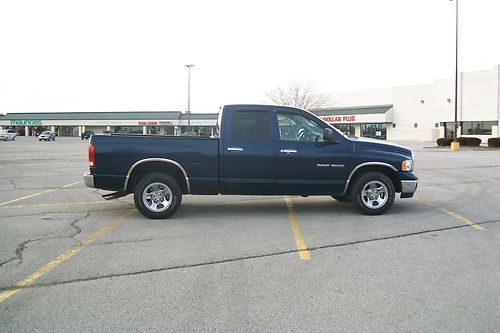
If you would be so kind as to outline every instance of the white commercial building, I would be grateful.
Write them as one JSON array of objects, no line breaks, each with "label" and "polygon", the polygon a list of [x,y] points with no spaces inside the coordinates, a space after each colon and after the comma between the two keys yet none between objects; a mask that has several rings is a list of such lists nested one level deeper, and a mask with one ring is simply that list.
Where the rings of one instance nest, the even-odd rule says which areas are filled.
[{"label": "white commercial building", "polygon": [[[428,141],[435,140],[440,137],[452,137],[454,121],[454,78],[438,80],[429,85],[410,86],[335,94],[333,99],[339,107],[314,111],[325,120],[342,129],[346,129],[358,136],[378,137],[382,139],[397,140],[413,140]],[[500,101],[500,66],[496,66],[490,70],[460,73],[458,80],[458,136],[472,136],[480,138],[484,141],[491,137],[499,137]]]}]

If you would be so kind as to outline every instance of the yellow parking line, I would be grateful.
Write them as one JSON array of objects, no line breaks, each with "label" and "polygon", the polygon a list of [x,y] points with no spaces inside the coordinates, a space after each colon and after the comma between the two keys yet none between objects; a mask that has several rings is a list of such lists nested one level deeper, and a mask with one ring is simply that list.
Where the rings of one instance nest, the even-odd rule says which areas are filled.
[{"label": "yellow parking line", "polygon": [[79,182],[76,182],[69,184],[63,186],[62,188],[66,188],[77,184],[81,183],[81,181],[77,181]]},{"label": "yellow parking line", "polygon": [[299,251],[299,255],[302,260],[310,260],[311,258],[310,253],[306,244],[295,214],[291,198],[287,197],[286,196],[285,201],[288,209],[288,213],[291,225],[292,230],[294,235],[297,248]]},{"label": "yellow parking line", "polygon": [[477,224],[466,218],[455,213],[430,203],[418,197],[414,198],[432,208],[434,208],[439,210],[459,220],[473,228],[477,230],[482,231],[486,230],[485,228]]},{"label": "yellow parking line", "polygon": [[135,208],[117,218],[109,224],[92,235],[80,244],[72,248],[67,252],[57,258],[39,269],[34,273],[24,279],[16,284],[13,289],[0,293],[0,303],[1,303],[14,295],[23,289],[31,285],[42,276],[51,271],[89,245],[99,238],[110,232],[125,220],[125,218],[132,214],[135,210]]},{"label": "yellow parking line", "polygon": [[[36,193],[19,198],[11,200],[6,202],[0,203],[0,206],[2,206],[19,201],[30,198],[47,193],[60,189],[60,188],[53,188],[55,189],[51,189]],[[82,182],[80,181],[78,182],[77,182],[65,185],[61,188],[66,188],[80,183]]]}]

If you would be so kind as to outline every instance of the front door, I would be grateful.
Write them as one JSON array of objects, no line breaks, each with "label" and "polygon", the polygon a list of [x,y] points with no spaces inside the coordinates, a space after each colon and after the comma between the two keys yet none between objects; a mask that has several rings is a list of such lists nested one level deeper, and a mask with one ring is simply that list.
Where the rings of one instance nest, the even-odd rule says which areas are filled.
[{"label": "front door", "polygon": [[348,168],[346,154],[347,140],[339,133],[335,131],[337,143],[328,143],[323,141],[323,128],[326,126],[316,119],[305,114],[300,114],[283,111],[277,111],[276,115],[279,137],[276,143],[276,154],[277,184],[280,194],[326,194],[341,193],[344,187]]}]

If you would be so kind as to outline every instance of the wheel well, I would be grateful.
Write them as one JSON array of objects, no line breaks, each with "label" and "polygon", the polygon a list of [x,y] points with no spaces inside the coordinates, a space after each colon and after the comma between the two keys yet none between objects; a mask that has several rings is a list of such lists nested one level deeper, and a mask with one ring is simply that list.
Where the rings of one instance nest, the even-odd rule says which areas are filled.
[{"label": "wheel well", "polygon": [[396,192],[401,192],[401,182],[398,175],[396,171],[388,167],[376,165],[370,165],[359,168],[361,169],[356,170],[354,174],[350,177],[349,185],[345,193],[349,193],[352,186],[358,177],[363,174],[367,172],[379,172],[385,174],[391,180],[394,185]]},{"label": "wheel well", "polygon": [[173,164],[166,162],[153,161],[151,162],[145,162],[137,166],[133,169],[128,181],[127,188],[127,192],[132,193],[136,185],[139,180],[145,175],[150,173],[157,172],[167,174],[174,178],[182,189],[183,194],[188,193],[188,187],[186,178],[184,174],[179,167]]}]

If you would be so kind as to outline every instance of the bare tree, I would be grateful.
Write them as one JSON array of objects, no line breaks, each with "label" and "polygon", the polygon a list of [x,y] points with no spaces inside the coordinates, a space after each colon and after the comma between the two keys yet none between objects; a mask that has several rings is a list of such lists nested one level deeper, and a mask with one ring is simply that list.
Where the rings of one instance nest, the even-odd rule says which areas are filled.
[{"label": "bare tree", "polygon": [[293,106],[308,110],[323,108],[327,107],[329,99],[326,95],[318,93],[314,85],[309,83],[291,82],[285,87],[280,86],[266,92],[266,96],[269,101],[273,103],[282,105]]}]

